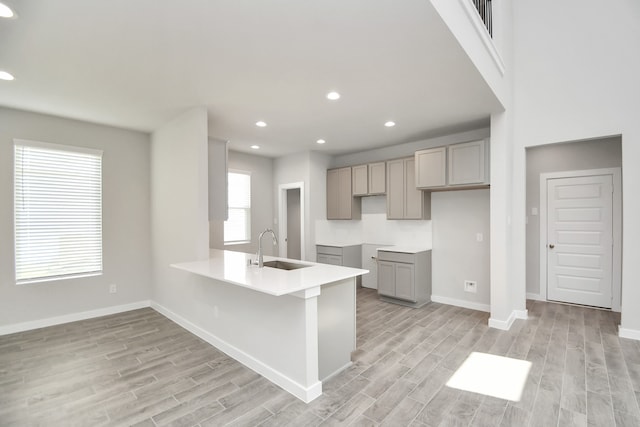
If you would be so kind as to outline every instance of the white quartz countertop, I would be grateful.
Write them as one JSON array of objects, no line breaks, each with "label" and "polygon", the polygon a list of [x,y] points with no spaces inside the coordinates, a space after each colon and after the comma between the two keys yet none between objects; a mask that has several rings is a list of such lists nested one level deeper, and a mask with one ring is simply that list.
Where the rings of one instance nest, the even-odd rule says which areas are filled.
[{"label": "white quartz countertop", "polygon": [[326,242],[320,242],[316,243],[316,246],[321,246],[338,247],[342,248],[345,247],[362,245],[362,242],[340,242],[336,241],[328,242],[324,241]]},{"label": "white quartz countertop", "polygon": [[249,254],[238,252],[211,249],[209,260],[177,263],[170,266],[172,267],[202,276],[247,288],[272,295],[279,296],[297,292],[365,274],[370,271],[361,269],[308,262],[268,256],[264,256],[264,261],[281,260],[298,264],[304,264],[310,266],[293,270],[284,270],[267,267],[260,268],[248,265],[248,259],[255,260],[255,254]]},{"label": "white quartz countertop", "polygon": [[425,246],[413,246],[397,245],[393,245],[395,246],[390,246],[380,247],[376,249],[379,251],[394,252],[414,254],[419,252],[430,251],[432,248]]}]

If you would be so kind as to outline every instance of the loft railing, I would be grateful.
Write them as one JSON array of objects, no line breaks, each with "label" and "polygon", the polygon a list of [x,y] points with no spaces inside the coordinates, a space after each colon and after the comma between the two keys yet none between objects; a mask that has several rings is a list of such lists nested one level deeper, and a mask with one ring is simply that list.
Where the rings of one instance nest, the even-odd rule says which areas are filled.
[{"label": "loft railing", "polygon": [[491,36],[492,34],[492,0],[472,0],[476,8],[488,31]]}]

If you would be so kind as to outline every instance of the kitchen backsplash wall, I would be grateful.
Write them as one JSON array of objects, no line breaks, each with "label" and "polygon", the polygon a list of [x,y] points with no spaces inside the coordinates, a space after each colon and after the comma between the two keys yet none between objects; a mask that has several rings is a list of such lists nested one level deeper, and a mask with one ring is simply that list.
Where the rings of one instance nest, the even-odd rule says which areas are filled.
[{"label": "kitchen backsplash wall", "polygon": [[362,215],[360,220],[346,220],[342,221],[332,220],[317,220],[315,224],[316,234],[316,242],[328,244],[333,243],[365,243],[397,245],[423,246],[431,249],[432,239],[431,220],[386,220],[386,196],[371,196],[362,198]]}]

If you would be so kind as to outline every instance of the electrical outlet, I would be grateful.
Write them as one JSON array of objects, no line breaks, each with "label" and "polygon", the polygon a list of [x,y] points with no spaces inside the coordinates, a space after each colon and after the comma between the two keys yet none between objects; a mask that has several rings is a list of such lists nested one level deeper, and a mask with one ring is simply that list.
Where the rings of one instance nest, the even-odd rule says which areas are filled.
[{"label": "electrical outlet", "polygon": [[109,287],[109,293],[113,293],[111,294],[117,293],[117,288],[116,284],[110,284]]},{"label": "electrical outlet", "polygon": [[465,292],[476,293],[477,293],[477,282],[475,281],[464,280],[464,288]]}]

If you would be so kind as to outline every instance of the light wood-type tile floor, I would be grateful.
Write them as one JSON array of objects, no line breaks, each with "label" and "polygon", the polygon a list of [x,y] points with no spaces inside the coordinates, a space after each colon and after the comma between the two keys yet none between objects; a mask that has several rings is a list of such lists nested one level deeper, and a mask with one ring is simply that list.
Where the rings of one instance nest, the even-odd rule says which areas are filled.
[{"label": "light wood-type tile floor", "polygon": [[[509,332],[487,328],[488,314],[435,303],[413,309],[379,301],[374,291],[359,288],[357,302],[357,349],[353,356],[354,365],[324,384],[324,395],[307,405],[150,309],[145,309],[0,337],[0,426],[165,426],[312,426],[316,425],[397,426],[640,426],[640,343],[616,337],[619,316],[611,312],[572,306],[528,301],[529,319],[516,321]],[[529,360],[533,364],[520,401],[514,402],[446,387],[445,383],[472,351]]]}]

